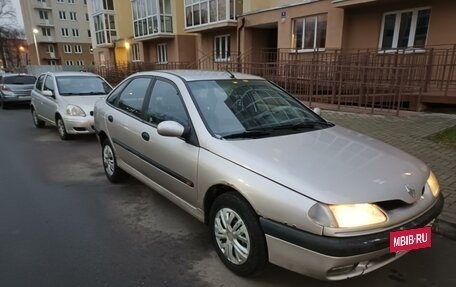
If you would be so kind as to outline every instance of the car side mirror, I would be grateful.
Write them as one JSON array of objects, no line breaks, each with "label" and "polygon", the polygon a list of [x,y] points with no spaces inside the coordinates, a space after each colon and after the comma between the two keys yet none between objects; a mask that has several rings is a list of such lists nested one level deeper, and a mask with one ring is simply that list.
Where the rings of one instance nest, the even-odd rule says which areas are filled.
[{"label": "car side mirror", "polygon": [[320,116],[321,116],[321,109],[317,107],[316,106],[313,110],[313,112]]},{"label": "car side mirror", "polygon": [[45,90],[41,93],[45,96],[55,98],[54,93],[50,90]]},{"label": "car side mirror", "polygon": [[160,135],[168,137],[182,137],[184,134],[185,128],[179,123],[175,121],[162,121],[164,122],[159,123],[157,127],[157,131]]}]

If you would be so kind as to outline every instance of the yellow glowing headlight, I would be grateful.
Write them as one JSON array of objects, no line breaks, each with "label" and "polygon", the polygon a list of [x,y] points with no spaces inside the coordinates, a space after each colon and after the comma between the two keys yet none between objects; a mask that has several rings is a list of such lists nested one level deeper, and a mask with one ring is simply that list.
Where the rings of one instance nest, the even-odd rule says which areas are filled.
[{"label": "yellow glowing headlight", "polygon": [[387,219],[386,215],[375,205],[371,204],[350,204],[348,205],[329,205],[329,209],[333,215],[338,227],[344,228],[351,227],[358,227],[376,224],[381,223],[386,221]]},{"label": "yellow glowing headlight", "polygon": [[434,197],[436,197],[439,195],[440,189],[438,181],[436,177],[432,171],[431,170],[429,178],[427,179],[427,183]]}]

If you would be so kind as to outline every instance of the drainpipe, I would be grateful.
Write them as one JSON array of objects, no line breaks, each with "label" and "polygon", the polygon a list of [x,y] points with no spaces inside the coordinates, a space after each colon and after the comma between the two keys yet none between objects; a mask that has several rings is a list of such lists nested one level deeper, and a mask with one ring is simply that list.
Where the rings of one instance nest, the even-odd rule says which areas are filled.
[{"label": "drainpipe", "polygon": [[240,39],[241,41],[240,32],[244,27],[245,25],[245,17],[241,19],[241,27],[240,25],[237,29],[237,46],[238,56],[237,58],[238,72],[241,72],[241,63],[240,52],[241,46]]}]

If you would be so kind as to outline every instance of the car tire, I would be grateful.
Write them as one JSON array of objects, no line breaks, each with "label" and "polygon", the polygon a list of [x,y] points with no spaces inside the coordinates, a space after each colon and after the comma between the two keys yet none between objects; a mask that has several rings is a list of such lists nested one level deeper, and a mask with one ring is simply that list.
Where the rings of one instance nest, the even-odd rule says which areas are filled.
[{"label": "car tire", "polygon": [[[250,205],[239,195],[233,192],[229,192],[223,194],[216,198],[211,208],[210,213],[209,223],[211,234],[211,239],[215,249],[219,257],[226,267],[236,274],[242,276],[248,276],[260,273],[264,268],[268,262],[266,241],[258,219],[257,215]],[[233,233],[233,227],[236,227]]]},{"label": "car tire", "polygon": [[65,125],[63,120],[59,115],[56,119],[56,124],[59,135],[62,140],[68,140],[70,139],[70,135],[67,133]]},{"label": "car tire", "polygon": [[36,128],[44,128],[45,126],[45,122],[39,119],[36,112],[34,108],[32,108],[31,111],[32,115],[32,119],[34,124]]},{"label": "car tire", "polygon": [[102,159],[103,167],[105,174],[109,181],[113,183],[121,183],[125,176],[125,172],[119,167],[118,168],[116,156],[113,148],[109,140],[110,139],[105,139],[102,145]]}]

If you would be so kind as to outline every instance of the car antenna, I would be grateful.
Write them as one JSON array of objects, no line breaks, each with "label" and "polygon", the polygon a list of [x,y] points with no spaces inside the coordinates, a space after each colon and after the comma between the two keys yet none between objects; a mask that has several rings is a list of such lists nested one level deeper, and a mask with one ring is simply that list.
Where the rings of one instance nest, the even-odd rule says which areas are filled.
[{"label": "car antenna", "polygon": [[232,79],[236,79],[236,78],[232,72],[227,69],[226,68],[226,72],[230,74],[230,78]]}]

